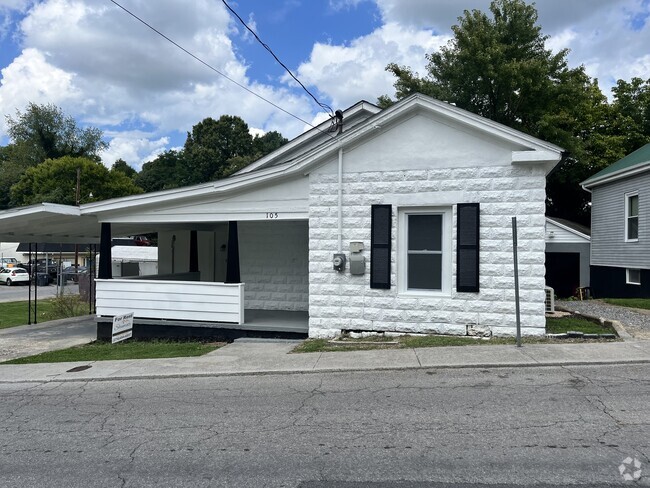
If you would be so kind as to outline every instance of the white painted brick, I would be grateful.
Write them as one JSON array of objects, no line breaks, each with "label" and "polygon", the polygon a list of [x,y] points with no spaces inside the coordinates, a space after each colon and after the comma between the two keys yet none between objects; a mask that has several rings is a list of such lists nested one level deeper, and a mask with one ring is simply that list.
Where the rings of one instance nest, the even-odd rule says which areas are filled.
[{"label": "white painted brick", "polygon": [[[514,306],[511,217],[517,215],[519,231],[519,261],[522,274],[522,322],[528,335],[543,334],[544,195],[545,181],[544,172],[534,168],[514,166],[509,163],[497,167],[439,168],[429,170],[357,173],[344,174],[343,225],[344,250],[347,254],[350,240],[363,240],[366,248],[365,255],[370,270],[370,205],[393,203],[392,263],[391,290],[369,289],[369,274],[357,277],[336,274],[331,269],[331,258],[338,245],[337,225],[337,187],[335,178],[316,175],[311,184],[320,185],[319,192],[310,198],[309,255],[310,284],[309,291],[310,335],[328,337],[347,324],[351,329],[391,332],[427,332],[464,334],[466,321],[495,328],[495,335],[506,334],[514,327]],[[458,293],[453,289],[451,297],[414,298],[397,294],[397,217],[400,195],[422,192],[427,194],[433,207],[438,192],[463,191],[466,201],[481,201],[481,292],[477,294]],[[452,243],[452,264],[456,260],[454,239]],[[455,236],[455,214],[453,224]],[[452,278],[455,287],[455,274]]]}]

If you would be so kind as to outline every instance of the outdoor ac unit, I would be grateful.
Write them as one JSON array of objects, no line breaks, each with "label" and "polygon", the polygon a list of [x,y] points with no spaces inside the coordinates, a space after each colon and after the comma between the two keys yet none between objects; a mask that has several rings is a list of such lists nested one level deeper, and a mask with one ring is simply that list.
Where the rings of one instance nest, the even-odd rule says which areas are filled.
[{"label": "outdoor ac unit", "polygon": [[547,313],[551,313],[555,311],[554,293],[554,289],[550,287],[546,286],[545,289],[545,312]]}]

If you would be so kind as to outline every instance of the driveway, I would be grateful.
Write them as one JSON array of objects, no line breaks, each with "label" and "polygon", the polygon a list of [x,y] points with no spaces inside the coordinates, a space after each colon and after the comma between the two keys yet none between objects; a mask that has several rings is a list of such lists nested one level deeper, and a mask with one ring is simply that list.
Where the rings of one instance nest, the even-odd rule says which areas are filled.
[{"label": "driveway", "polygon": [[86,316],[70,318],[36,324],[21,326],[0,330],[0,362],[21,357],[37,354],[44,352],[62,349],[91,342],[96,339],[96,327],[94,314]]}]

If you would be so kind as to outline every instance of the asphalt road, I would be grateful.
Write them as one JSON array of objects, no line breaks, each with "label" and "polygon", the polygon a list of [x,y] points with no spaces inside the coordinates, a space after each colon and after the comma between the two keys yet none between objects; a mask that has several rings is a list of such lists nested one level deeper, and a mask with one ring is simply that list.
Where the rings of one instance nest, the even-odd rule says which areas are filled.
[{"label": "asphalt road", "polygon": [[[0,283],[0,302],[28,301],[29,288],[26,284],[7,286]],[[56,296],[60,288],[55,285],[57,284],[49,284],[51,285],[38,287],[37,294],[39,300]],[[66,294],[78,294],[79,292],[78,284],[74,284],[70,281],[64,288]],[[33,301],[35,291],[32,285],[31,296]]]},{"label": "asphalt road", "polygon": [[[0,487],[158,487],[211,486],[236,487],[369,488],[476,487],[485,484],[508,486],[612,486],[650,485],[650,414],[650,365],[627,366],[467,369],[321,374],[236,376],[230,377],[32,384],[0,384]],[[618,468],[629,457],[624,474],[641,475],[636,482],[625,482]],[[634,469],[634,458],[642,465]]]}]

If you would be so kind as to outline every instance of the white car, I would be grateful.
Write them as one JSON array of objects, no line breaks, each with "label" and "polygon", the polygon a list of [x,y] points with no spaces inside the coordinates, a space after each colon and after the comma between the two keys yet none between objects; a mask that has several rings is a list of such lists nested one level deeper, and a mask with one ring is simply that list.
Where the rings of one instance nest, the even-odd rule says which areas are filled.
[{"label": "white car", "polygon": [[15,268],[0,268],[0,283],[4,282],[8,286],[19,283],[28,283],[30,278],[29,277],[29,273],[23,268],[13,267]]}]

